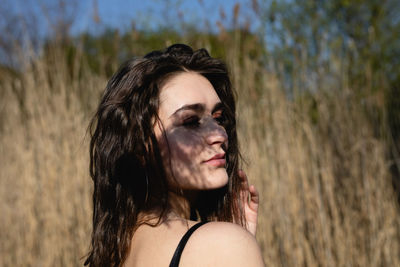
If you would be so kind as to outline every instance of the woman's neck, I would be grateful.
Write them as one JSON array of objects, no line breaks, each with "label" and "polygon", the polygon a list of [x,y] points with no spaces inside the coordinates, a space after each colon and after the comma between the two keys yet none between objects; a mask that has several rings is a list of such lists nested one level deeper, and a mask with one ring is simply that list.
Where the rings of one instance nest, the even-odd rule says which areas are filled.
[{"label": "woman's neck", "polygon": [[197,200],[198,192],[191,190],[183,190],[185,191],[178,192],[168,191],[168,206],[167,210],[163,211],[162,209],[154,209],[140,212],[138,216],[138,222],[143,223],[155,225],[159,224],[161,222],[172,220],[191,220],[191,208]]},{"label": "woman's neck", "polygon": [[197,199],[198,193],[197,191],[189,190],[185,190],[180,193],[170,191],[169,194],[169,203],[171,211],[170,212],[171,214],[183,219],[190,220],[191,216],[191,207],[193,207]]}]

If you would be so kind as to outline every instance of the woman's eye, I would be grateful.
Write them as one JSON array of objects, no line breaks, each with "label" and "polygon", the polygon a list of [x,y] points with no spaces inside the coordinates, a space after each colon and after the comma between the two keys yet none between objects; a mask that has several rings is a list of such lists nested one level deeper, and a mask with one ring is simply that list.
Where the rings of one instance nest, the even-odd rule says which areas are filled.
[{"label": "woman's eye", "polygon": [[199,126],[200,122],[200,119],[197,117],[190,117],[184,120],[182,125],[186,127],[195,127]]},{"label": "woman's eye", "polygon": [[213,114],[214,121],[215,120],[218,124],[223,126],[226,122],[226,119],[223,113],[221,112],[220,112]]}]

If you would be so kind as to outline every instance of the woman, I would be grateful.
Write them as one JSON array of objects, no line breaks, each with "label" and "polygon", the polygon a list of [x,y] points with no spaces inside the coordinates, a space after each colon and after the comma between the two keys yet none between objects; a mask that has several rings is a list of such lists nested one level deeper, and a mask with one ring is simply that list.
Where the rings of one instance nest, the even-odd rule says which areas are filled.
[{"label": "woman", "polygon": [[108,83],[96,114],[91,122],[90,167],[91,176],[94,182],[93,205],[93,228],[90,253],[84,265],[93,266],[193,266],[263,266],[261,252],[254,238],[257,220],[258,194],[253,186],[249,187],[244,172],[238,170],[239,154],[236,129],[234,97],[226,67],[221,61],[210,57],[205,49],[194,51],[186,45],[176,44],[163,51],[153,51],[143,58],[129,61],[123,65]]}]

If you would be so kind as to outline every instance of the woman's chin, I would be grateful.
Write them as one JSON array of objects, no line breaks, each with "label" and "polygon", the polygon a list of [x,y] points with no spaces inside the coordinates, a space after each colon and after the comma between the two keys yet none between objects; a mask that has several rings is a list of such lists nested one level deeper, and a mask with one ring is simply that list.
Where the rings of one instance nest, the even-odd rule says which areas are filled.
[{"label": "woman's chin", "polygon": [[202,189],[207,190],[217,189],[225,186],[228,182],[228,175],[225,169],[221,168],[222,169],[215,170],[213,174],[208,177],[207,182],[205,185],[205,188]]},{"label": "woman's chin", "polygon": [[212,170],[208,169],[205,171],[198,171],[196,175],[191,174],[197,172],[191,172],[184,173],[187,175],[175,175],[175,179],[169,179],[169,187],[178,189],[189,190],[211,190],[220,188],[225,186],[228,182],[229,178],[225,168],[213,168]]}]

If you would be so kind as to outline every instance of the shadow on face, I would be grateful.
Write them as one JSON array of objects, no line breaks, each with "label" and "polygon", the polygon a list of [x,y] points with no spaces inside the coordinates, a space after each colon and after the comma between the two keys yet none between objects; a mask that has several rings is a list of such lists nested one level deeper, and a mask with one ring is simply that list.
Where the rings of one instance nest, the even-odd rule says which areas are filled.
[{"label": "shadow on face", "polygon": [[221,123],[224,115],[221,101],[210,82],[199,74],[191,72],[184,72],[176,75],[168,80],[161,88],[160,97],[159,115],[160,120],[155,127],[155,131],[170,187],[192,190],[204,190],[220,188],[228,183],[228,177],[225,167],[226,163],[225,153],[228,143],[228,138],[226,132]]}]

